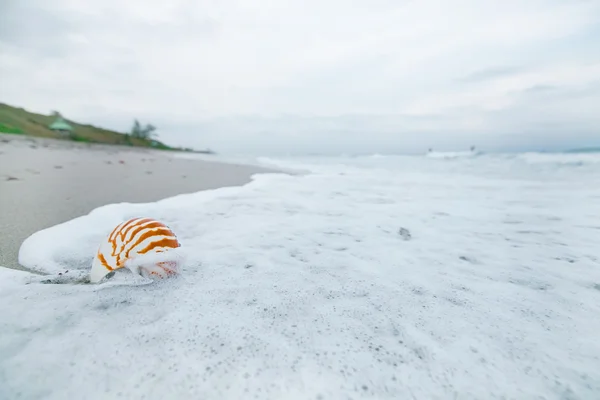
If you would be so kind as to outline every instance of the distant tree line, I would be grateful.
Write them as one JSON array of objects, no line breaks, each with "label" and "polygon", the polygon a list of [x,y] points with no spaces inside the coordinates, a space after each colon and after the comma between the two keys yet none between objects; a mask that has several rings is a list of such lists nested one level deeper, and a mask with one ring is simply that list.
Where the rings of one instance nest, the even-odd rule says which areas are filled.
[{"label": "distant tree line", "polygon": [[142,126],[137,119],[136,119],[130,133],[130,136],[136,138],[149,140],[154,138],[157,136],[156,132],[156,127],[151,124],[146,124],[145,128]]}]

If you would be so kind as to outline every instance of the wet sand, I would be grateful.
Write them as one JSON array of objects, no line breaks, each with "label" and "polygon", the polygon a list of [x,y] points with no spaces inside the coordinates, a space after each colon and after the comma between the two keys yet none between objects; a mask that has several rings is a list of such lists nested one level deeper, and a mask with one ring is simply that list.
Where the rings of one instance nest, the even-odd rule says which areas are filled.
[{"label": "wet sand", "polygon": [[251,174],[275,171],[258,167],[197,160],[176,158],[169,152],[118,146],[94,145],[64,141],[34,138],[0,134],[0,266],[18,269],[24,269],[18,262],[18,252],[22,241],[35,232],[86,214],[98,207],[108,204],[126,202],[138,203],[155,201],[176,195],[229,186],[241,185],[250,181]]}]

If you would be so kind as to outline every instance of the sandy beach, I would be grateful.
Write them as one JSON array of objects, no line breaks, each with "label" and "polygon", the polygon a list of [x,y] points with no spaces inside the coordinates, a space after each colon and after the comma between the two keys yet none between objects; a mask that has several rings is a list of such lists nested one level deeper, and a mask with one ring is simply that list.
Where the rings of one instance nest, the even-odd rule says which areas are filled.
[{"label": "sandy beach", "polygon": [[148,149],[90,144],[0,134],[0,266],[18,269],[23,269],[18,262],[18,252],[22,241],[35,232],[86,214],[95,208],[108,204],[126,202],[136,203],[151,202],[180,194],[244,184],[249,181],[252,174],[271,171],[258,167],[205,161],[174,158],[172,153]]}]

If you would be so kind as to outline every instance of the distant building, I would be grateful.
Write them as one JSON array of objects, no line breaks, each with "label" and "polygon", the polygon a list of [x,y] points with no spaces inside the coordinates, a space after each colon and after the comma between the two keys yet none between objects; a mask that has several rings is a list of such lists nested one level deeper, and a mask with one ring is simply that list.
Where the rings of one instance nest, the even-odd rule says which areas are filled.
[{"label": "distant building", "polygon": [[55,121],[49,125],[49,129],[53,131],[57,132],[63,136],[69,136],[71,135],[73,131],[73,127],[69,124],[59,115],[57,115]]}]

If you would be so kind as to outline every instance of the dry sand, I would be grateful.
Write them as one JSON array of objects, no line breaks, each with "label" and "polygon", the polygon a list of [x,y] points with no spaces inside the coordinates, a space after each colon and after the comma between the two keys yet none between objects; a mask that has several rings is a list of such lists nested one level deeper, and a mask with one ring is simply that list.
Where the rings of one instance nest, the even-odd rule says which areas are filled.
[{"label": "dry sand", "polygon": [[130,202],[134,203],[155,201],[179,194],[249,183],[251,174],[274,171],[259,167],[174,158],[169,152],[118,146],[94,145],[0,134],[0,266],[23,269],[18,263],[18,252],[22,241],[35,232],[86,214],[95,208],[111,203]]}]

